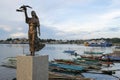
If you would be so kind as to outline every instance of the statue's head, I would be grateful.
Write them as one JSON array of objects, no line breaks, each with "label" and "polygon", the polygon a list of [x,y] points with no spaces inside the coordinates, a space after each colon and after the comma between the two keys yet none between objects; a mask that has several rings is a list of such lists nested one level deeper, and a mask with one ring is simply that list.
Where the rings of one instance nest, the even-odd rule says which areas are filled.
[{"label": "statue's head", "polygon": [[37,16],[35,12],[36,11],[32,11],[31,13],[32,17],[36,17]]}]

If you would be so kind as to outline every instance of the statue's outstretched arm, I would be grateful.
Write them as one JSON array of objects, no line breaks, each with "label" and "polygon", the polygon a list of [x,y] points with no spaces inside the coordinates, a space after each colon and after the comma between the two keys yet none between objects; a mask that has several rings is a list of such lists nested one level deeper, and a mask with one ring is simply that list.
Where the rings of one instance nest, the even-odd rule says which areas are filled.
[{"label": "statue's outstretched arm", "polygon": [[29,18],[27,14],[27,8],[25,7],[23,7],[25,16],[25,20],[27,24],[28,22]]},{"label": "statue's outstretched arm", "polygon": [[27,5],[24,5],[22,6],[18,9],[16,10],[19,12],[24,12],[25,14],[25,20],[27,24],[29,19],[29,18],[27,14],[27,6],[29,8],[33,8]]}]

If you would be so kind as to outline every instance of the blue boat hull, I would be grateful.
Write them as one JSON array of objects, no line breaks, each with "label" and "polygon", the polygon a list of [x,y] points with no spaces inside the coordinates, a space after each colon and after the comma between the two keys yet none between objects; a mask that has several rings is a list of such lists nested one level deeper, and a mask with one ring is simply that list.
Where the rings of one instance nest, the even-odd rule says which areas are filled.
[{"label": "blue boat hull", "polygon": [[96,47],[111,47],[112,45],[112,43],[102,43],[100,44],[90,44],[87,46]]},{"label": "blue boat hull", "polygon": [[108,59],[112,61],[120,61],[120,57],[118,56],[111,56],[107,57],[105,56],[103,60],[108,60]]}]

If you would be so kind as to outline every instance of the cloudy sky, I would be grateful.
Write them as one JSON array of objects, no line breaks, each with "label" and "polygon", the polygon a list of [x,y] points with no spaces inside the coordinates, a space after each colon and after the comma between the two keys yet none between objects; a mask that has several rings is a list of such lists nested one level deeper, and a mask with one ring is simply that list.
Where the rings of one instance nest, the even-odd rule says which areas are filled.
[{"label": "cloudy sky", "polygon": [[33,9],[28,9],[28,13],[29,17],[31,17],[30,12],[33,10],[35,10],[39,18],[41,26],[41,34],[40,38],[47,39],[47,38],[58,39],[82,39],[101,38],[112,38],[116,37],[120,38],[120,0],[1,0],[0,5],[0,39],[14,38],[18,37],[19,38],[27,38],[28,26],[25,22],[24,18],[25,18],[23,13],[17,12],[16,11],[17,8],[24,4],[25,5],[29,5],[33,7]]}]

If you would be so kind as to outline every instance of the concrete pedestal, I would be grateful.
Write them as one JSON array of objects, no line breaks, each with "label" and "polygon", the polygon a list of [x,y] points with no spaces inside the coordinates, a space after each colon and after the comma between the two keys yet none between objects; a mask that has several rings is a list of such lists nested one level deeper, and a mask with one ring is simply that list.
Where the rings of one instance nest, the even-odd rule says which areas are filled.
[{"label": "concrete pedestal", "polygon": [[48,56],[46,55],[44,56],[18,56],[17,59],[17,80],[48,80],[48,63],[49,65],[48,60]]}]

